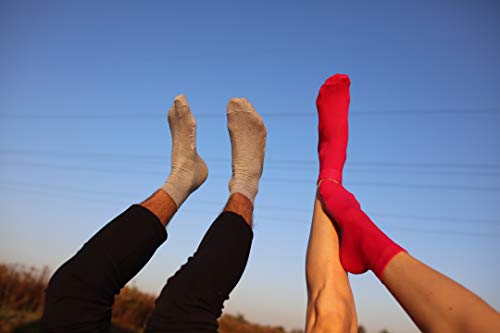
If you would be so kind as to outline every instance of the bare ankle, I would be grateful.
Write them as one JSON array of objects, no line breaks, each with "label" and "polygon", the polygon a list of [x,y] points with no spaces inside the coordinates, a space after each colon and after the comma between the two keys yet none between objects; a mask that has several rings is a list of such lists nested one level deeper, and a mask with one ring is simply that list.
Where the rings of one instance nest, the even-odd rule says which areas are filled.
[{"label": "bare ankle", "polygon": [[239,215],[243,217],[243,218],[249,226],[252,226],[253,204],[248,198],[243,195],[239,193],[233,193],[229,198],[225,207],[223,210],[225,212],[232,212]]},{"label": "bare ankle", "polygon": [[160,221],[165,227],[177,210],[177,206],[171,196],[163,190],[158,190],[145,200],[140,205],[152,212]]}]

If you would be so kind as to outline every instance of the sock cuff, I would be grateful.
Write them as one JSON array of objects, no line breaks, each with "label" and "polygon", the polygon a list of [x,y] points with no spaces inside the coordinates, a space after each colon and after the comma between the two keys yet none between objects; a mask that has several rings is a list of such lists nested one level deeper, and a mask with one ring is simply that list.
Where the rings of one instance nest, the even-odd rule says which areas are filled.
[{"label": "sock cuff", "polygon": [[243,195],[250,200],[253,205],[257,194],[258,190],[257,186],[255,189],[251,188],[247,185],[235,183],[230,186],[230,195],[235,193],[239,193]]},{"label": "sock cuff", "polygon": [[326,168],[324,169],[320,169],[319,175],[318,178],[317,183],[323,179],[328,179],[336,181],[337,183],[341,185],[342,183],[342,171],[336,169]]},{"label": "sock cuff", "polygon": [[187,198],[186,192],[185,194],[180,191],[174,186],[169,182],[167,181],[159,188],[168,194],[176,204],[178,210],[180,208],[183,203]]}]

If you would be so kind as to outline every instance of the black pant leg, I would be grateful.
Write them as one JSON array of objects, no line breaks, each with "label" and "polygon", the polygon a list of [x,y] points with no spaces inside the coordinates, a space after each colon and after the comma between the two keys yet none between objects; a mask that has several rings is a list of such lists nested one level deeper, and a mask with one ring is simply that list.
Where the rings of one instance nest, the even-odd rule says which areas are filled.
[{"label": "black pant leg", "polygon": [[145,333],[181,333],[216,333],[218,328],[217,320],[221,315],[224,301],[228,299],[230,293],[241,278],[247,262],[253,237],[252,229],[241,216],[231,212],[224,212],[216,219],[208,230],[195,253],[167,282],[156,302],[156,306],[149,320]]},{"label": "black pant leg", "polygon": [[51,278],[46,291],[46,299],[44,312],[41,321],[41,333],[57,333],[61,332],[70,333],[108,333],[111,326],[111,308],[115,297],[130,279],[134,277],[149,260],[157,249],[168,237],[164,227],[155,215],[145,208],[139,205],[134,205],[109,223],[96,234],[69,260],[60,267]]}]

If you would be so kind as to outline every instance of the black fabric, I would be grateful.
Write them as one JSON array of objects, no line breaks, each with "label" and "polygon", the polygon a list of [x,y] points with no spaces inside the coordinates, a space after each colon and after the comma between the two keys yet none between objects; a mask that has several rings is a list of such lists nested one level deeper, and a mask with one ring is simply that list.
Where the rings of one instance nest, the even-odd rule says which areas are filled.
[{"label": "black fabric", "polygon": [[109,332],[111,316],[111,307],[114,301],[114,297],[127,282],[137,274],[167,237],[165,229],[156,216],[140,205],[134,205],[105,226],[98,232],[68,261],[59,268],[52,277],[46,290],[46,300],[45,307],[41,322],[42,332]]},{"label": "black fabric", "polygon": [[[53,275],[46,290],[46,303],[40,326],[42,333],[101,333],[118,332],[111,325],[111,309],[115,296],[125,284],[137,274],[167,237],[165,229],[156,216],[140,205],[134,205],[110,222],[88,241],[77,254],[60,267]],[[220,215],[207,232],[196,252],[167,283],[156,302],[156,307],[150,319],[146,332],[217,332],[217,320],[222,310],[222,304],[239,280],[246,265],[253,236],[252,230],[238,214],[226,212]]]},{"label": "black fabric", "polygon": [[217,320],[221,315],[224,301],[229,298],[229,294],[239,281],[247,263],[253,236],[252,230],[240,215],[229,212],[224,212],[216,219],[208,230],[195,253],[167,282],[156,302],[156,306],[150,318],[146,333],[160,332],[177,333],[217,332],[218,325]]}]

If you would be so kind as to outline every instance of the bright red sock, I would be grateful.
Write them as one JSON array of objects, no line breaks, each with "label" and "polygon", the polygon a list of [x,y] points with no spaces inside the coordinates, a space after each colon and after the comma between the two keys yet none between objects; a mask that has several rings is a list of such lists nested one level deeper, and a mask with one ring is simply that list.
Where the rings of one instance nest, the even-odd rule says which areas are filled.
[{"label": "bright red sock", "polygon": [[325,179],[320,185],[319,192],[327,212],[335,221],[342,230],[340,249],[340,257],[342,265],[346,271],[356,274],[361,274],[368,270],[372,270],[380,280],[386,266],[395,255],[405,250],[395,243],[378,228],[362,210],[356,198],[341,185]]},{"label": "bright red sock", "polygon": [[318,147],[320,170],[318,181],[325,180],[320,184],[319,192],[328,213],[336,222],[342,231],[340,250],[340,258],[343,266],[348,272],[359,274],[371,269],[381,280],[384,269],[391,259],[398,253],[405,250],[395,243],[380,230],[361,209],[355,197],[342,186],[342,173],[346,157],[346,151],[348,139],[348,112],[350,100],[349,88],[350,80],[346,74],[336,74],[326,80],[321,87],[316,101],[319,119],[319,142]]},{"label": "bright red sock", "polygon": [[318,148],[320,167],[319,177],[318,181],[325,178],[332,179],[342,184],[342,172],[346,158],[346,152],[348,137],[348,112],[350,100],[349,88],[350,86],[350,80],[348,76],[344,74],[336,74],[327,79],[320,89],[316,102],[319,119],[319,141]]}]

